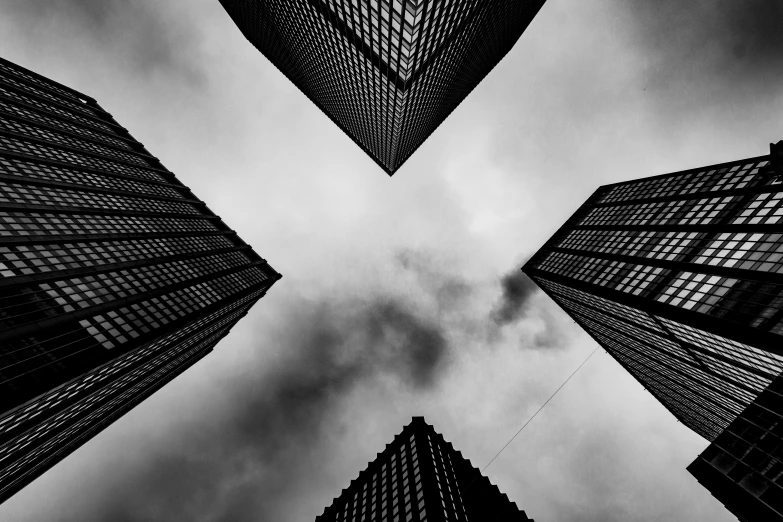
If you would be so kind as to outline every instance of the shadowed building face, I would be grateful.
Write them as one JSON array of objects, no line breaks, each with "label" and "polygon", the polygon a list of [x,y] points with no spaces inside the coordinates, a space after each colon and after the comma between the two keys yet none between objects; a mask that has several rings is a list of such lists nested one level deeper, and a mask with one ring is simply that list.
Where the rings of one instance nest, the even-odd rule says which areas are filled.
[{"label": "shadowed building face", "polygon": [[783,522],[783,376],[780,376],[767,387],[710,445],[688,468],[689,472],[717,499],[743,522]]},{"label": "shadowed building face", "polygon": [[8,498],[211,351],[281,275],[277,273],[119,125],[93,99],[0,59],[0,503]]},{"label": "shadowed building face", "polygon": [[486,521],[509,522],[532,522],[523,511],[475,468],[466,458],[420,417],[415,417],[377,457],[323,513],[316,518],[316,522],[412,522],[448,522]]},{"label": "shadowed building face", "polygon": [[391,176],[511,49],[543,4],[544,0],[301,0],[293,2],[278,0],[221,0],[223,6],[246,37],[257,48]]}]

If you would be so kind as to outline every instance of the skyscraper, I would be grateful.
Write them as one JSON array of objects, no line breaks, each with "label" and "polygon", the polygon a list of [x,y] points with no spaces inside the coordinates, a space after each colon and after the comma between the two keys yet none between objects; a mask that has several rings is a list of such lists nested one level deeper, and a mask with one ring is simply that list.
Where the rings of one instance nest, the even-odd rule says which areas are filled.
[{"label": "skyscraper", "polygon": [[316,522],[420,522],[471,521],[494,522],[517,522],[532,521],[504,494],[475,468],[467,459],[420,417],[415,417],[394,439],[342,493],[320,516],[316,517]]},{"label": "skyscraper", "polygon": [[[690,467],[692,473],[735,513],[764,512],[763,499],[777,498],[781,481],[781,406],[780,377],[783,367],[783,141],[772,147],[769,155],[600,187],[523,268],[529,276],[678,419],[713,444]],[[745,487],[745,496],[736,493]],[[773,520],[763,517],[746,520]]]},{"label": "skyscraper", "polygon": [[391,176],[510,50],[546,0],[302,0],[293,2],[280,0],[220,0],[223,6],[247,39],[358,145]]},{"label": "skyscraper", "polygon": [[0,58],[0,502],[5,500],[211,351],[280,276],[104,110],[93,99]]},{"label": "skyscraper", "polygon": [[773,381],[716,439],[688,468],[689,472],[722,503],[743,522],[783,522],[783,375]]},{"label": "skyscraper", "polygon": [[588,200],[523,268],[527,274],[683,423],[712,442],[783,370],[783,188],[780,175],[771,165],[769,155],[601,187]]}]

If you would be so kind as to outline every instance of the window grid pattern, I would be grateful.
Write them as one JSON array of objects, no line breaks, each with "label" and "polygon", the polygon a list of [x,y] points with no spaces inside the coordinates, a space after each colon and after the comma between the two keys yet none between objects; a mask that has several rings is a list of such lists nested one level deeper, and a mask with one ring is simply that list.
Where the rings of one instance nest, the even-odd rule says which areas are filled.
[{"label": "window grid pattern", "polygon": [[84,333],[79,341],[60,345],[50,350],[39,343],[26,343],[4,354],[0,371],[0,386],[11,391],[29,383],[29,379],[38,379],[47,375],[53,377],[65,369],[62,364],[78,354],[94,353],[96,349],[109,350],[126,343],[142,334],[158,329],[174,321],[190,315],[243,289],[260,283],[267,278],[261,271],[254,267],[241,272],[227,275],[148,299],[144,301],[96,315],[79,323]]},{"label": "window grid pattern", "polygon": [[[586,324],[591,327],[590,332],[601,342],[613,356],[620,355],[625,357],[624,361],[633,360],[642,374],[638,380],[645,386],[653,379],[660,384],[675,390],[684,397],[689,397],[697,403],[709,402],[719,405],[733,418],[755,397],[752,393],[741,390],[745,397],[727,394],[730,390],[739,388],[726,382],[724,388],[722,380],[692,367],[670,365],[671,359],[653,354],[649,348],[627,337],[615,334],[587,319]],[[674,368],[688,370],[685,374],[675,371]],[[593,329],[596,325],[600,327]]]},{"label": "window grid pattern", "polygon": [[[774,383],[759,398],[758,402],[751,405],[721,433],[688,469],[706,487],[739,518],[745,518],[747,513],[740,513],[746,509],[763,508],[769,516],[759,514],[759,519],[775,519],[783,515],[779,500],[783,491],[783,457],[779,427],[783,419],[783,397],[781,393],[780,383]],[[735,496],[749,490],[757,497],[750,501],[737,502]],[[729,487],[717,489],[710,485],[711,479],[718,478]],[[705,469],[695,469],[700,460]]]},{"label": "window grid pattern", "polygon": [[58,188],[10,183],[0,180],[0,203],[54,206],[77,208],[89,208],[105,210],[138,211],[147,212],[193,214],[200,214],[199,210],[191,204],[153,199],[146,199],[102,193],[96,193]]},{"label": "window grid pattern", "polygon": [[71,112],[53,104],[44,102],[39,99],[24,95],[17,92],[4,88],[0,81],[0,97],[24,103],[33,107],[39,108],[66,118],[73,120],[82,124],[94,127],[110,133],[115,133],[114,129],[110,126],[90,118],[85,117],[81,114]]},{"label": "window grid pattern", "polygon": [[40,87],[43,87],[55,92],[62,96],[78,102],[82,102],[82,99],[72,92],[62,88],[52,82],[44,80],[36,76],[19,69],[11,66],[3,60],[0,60],[0,72],[4,78],[10,76],[20,78],[31,82]]},{"label": "window grid pattern", "polygon": [[76,138],[70,135],[58,133],[43,127],[17,120],[5,118],[0,118],[0,130],[5,130],[34,138],[58,145],[62,145],[81,150],[87,151],[114,159],[130,162],[146,167],[150,164],[142,157],[132,153],[120,150],[82,139]]},{"label": "window grid pattern", "polygon": [[[423,493],[417,451],[413,436],[410,440],[401,442],[400,447],[395,449],[391,456],[384,457],[385,462],[375,474],[365,473],[358,480],[352,481],[351,487],[331,505],[331,514],[326,513],[316,520],[323,521],[356,522],[371,521],[398,522],[402,520],[407,522],[413,520],[417,522],[427,521],[425,511],[416,508],[417,504],[423,507]],[[416,512],[420,513],[416,519]]]},{"label": "window grid pattern", "polygon": [[402,122],[403,131],[399,135],[396,159],[399,165],[409,157],[483,79],[491,68],[486,64],[496,64],[508,52],[544,2],[539,0],[516,0],[508,2],[477,2],[476,7],[466,15],[466,21],[459,25],[438,52],[433,54],[409,82],[410,86],[406,91],[408,97]]},{"label": "window grid pattern", "polygon": [[659,317],[658,318],[674,336],[683,341],[707,351],[733,360],[764,373],[771,377],[778,375],[783,372],[783,356],[728,339],[710,332],[704,331],[670,319]]},{"label": "window grid pattern", "polygon": [[[412,421],[360,475],[316,518],[316,522],[424,522],[428,520],[459,522],[482,519],[483,514],[487,520],[530,520],[521,510],[494,486],[438,433],[419,416]],[[460,489],[472,483],[474,478],[479,479],[480,486],[472,489],[481,491],[472,496],[473,505],[467,508]]]},{"label": "window grid pattern", "polygon": [[119,174],[155,181],[166,182],[164,178],[155,172],[105,159],[85,155],[61,148],[56,148],[30,141],[25,141],[0,134],[0,150],[21,154],[26,154],[32,156],[65,163],[70,165],[93,168]]},{"label": "window grid pattern", "polygon": [[434,466],[437,487],[445,520],[452,520],[461,521],[466,520],[465,514],[465,510],[458,493],[459,489],[456,482],[456,476],[449,456],[447,451],[444,459],[444,453],[441,448],[442,445],[436,438],[433,446],[433,438],[428,435],[428,441],[431,455]]},{"label": "window grid pattern", "polygon": [[[370,59],[361,52],[361,47],[353,44],[356,39],[341,33],[336,24],[336,13],[327,11],[319,12],[328,8],[323,4],[292,4],[288,2],[270,2],[262,9],[269,9],[269,19],[278,19],[289,28],[294,37],[292,45],[303,49],[296,59],[310,62],[297,65],[312,75],[302,82],[300,88],[343,126],[353,137],[360,136],[362,146],[388,161],[393,153],[390,147],[388,132],[391,113],[397,121],[404,96]],[[325,47],[321,42],[328,42]]]},{"label": "window grid pattern", "polygon": [[[61,280],[50,283],[40,283],[38,292],[31,295],[29,287],[22,287],[17,295],[13,290],[0,299],[0,325],[7,328],[36,321],[42,311],[52,311],[51,315],[70,312],[162,288],[167,286],[245,265],[251,261],[241,252],[228,253],[109,272]],[[37,304],[35,311],[26,311],[18,306],[18,301],[23,296],[28,299],[34,298]]]},{"label": "window grid pattern", "polygon": [[108,264],[131,262],[185,254],[193,252],[202,252],[206,254],[210,251],[236,247],[226,236],[203,236],[196,237],[162,238],[115,241],[25,245],[0,246],[0,277],[12,277],[93,266],[97,267]]},{"label": "window grid pattern", "polygon": [[695,260],[695,264],[701,264],[767,272],[783,273],[783,234],[747,233],[720,233]]},{"label": "window grid pattern", "polygon": [[122,148],[130,151],[134,150],[129,143],[116,137],[116,135],[111,136],[86,127],[77,125],[63,120],[46,115],[40,112],[31,110],[21,105],[9,102],[0,97],[0,110],[12,115],[34,122],[45,124],[66,131],[101,141],[107,144]]},{"label": "window grid pattern", "polygon": [[766,159],[752,161],[746,160],[736,165],[719,168],[709,168],[693,172],[672,174],[667,176],[615,185],[602,196],[599,202],[604,203],[673,196],[732,190],[767,184],[765,178],[761,175],[769,163]]},{"label": "window grid pattern", "polygon": [[[325,3],[341,22],[345,24],[358,38],[351,43],[359,47],[371,48],[374,56],[378,56],[402,81],[408,80],[416,69],[432,55],[437,54],[443,43],[475,7],[476,1],[464,2],[445,0],[435,0],[431,8],[425,9],[426,2],[421,0],[384,2],[337,0],[326,0]],[[426,26],[432,26],[432,30],[426,31]],[[420,45],[421,52],[416,51]]]},{"label": "window grid pattern", "polygon": [[501,59],[511,48],[543,4],[543,0],[523,0],[488,2],[473,0],[315,0],[307,2],[220,0],[224,7],[246,37],[306,95],[331,118],[389,174],[393,173]]},{"label": "window grid pattern", "polygon": [[698,251],[695,244],[698,240],[706,237],[707,233],[689,232],[670,232],[614,230],[575,229],[568,232],[566,237],[556,247],[591,252],[595,252],[665,260],[679,260]]},{"label": "window grid pattern", "polygon": [[182,194],[175,189],[167,186],[108,175],[101,175],[87,171],[79,170],[53,165],[27,161],[14,158],[8,158],[0,157],[0,172],[5,175],[10,175],[25,178],[31,178],[77,185],[82,185],[100,188],[120,190],[142,194],[155,195],[183,199]]},{"label": "window grid pattern", "polygon": [[[104,348],[110,349],[127,341],[127,336],[135,337],[133,333],[146,332],[148,328],[156,329],[173,321],[195,312],[244,289],[259,284],[269,278],[256,266],[239,272],[226,275],[166,294],[119,310],[122,313],[126,313],[130,321],[118,321],[109,314],[95,316],[81,325],[87,327],[89,332],[94,333],[89,328],[94,328],[99,332],[94,335]],[[105,342],[99,336],[107,337]]]},{"label": "window grid pattern", "polygon": [[[657,278],[674,274],[665,288],[654,297],[656,301],[758,328],[764,328],[775,334],[783,334],[783,320],[776,319],[783,308],[783,285],[751,281],[693,272],[674,272],[661,268],[586,257],[558,252],[551,252],[536,267],[542,270],[643,297],[651,297],[651,291],[644,292]],[[626,271],[625,277],[617,284],[613,278],[622,270]]]},{"label": "window grid pattern", "polygon": [[[0,496],[16,486],[16,482],[22,480],[28,482],[33,478],[27,475],[37,476],[44,471],[43,466],[54,464],[46,462],[60,452],[59,460],[78,447],[75,443],[85,441],[97,431],[121,416],[127,411],[204,355],[220,337],[216,334],[215,338],[206,340],[196,348],[179,356],[161,368],[149,374],[145,378],[116,397],[106,402],[93,412],[70,426],[32,451],[25,454],[0,472]],[[195,355],[198,356],[187,365],[187,360]],[[35,461],[42,461],[39,465]]]},{"label": "window grid pattern", "polygon": [[[91,410],[107,399],[143,379],[145,375],[150,375],[158,368],[164,366],[184,353],[192,350],[194,346],[199,347],[214,341],[223,335],[249,308],[246,306],[241,309],[232,313],[215,323],[200,331],[195,335],[158,354],[154,358],[113,381],[100,389],[95,390],[83,399],[73,404],[34,428],[8,440],[0,446],[0,469],[2,469],[3,462],[15,453],[24,449],[67,423]],[[66,400],[71,398],[67,395],[63,395],[61,399]],[[75,396],[80,391],[76,389],[72,392]],[[0,474],[0,483],[3,478]]]},{"label": "window grid pattern", "polygon": [[562,307],[583,316],[587,316],[601,323],[644,343],[662,350],[682,360],[684,364],[696,365],[697,362],[688,350],[678,343],[662,335],[658,335],[638,327],[627,320],[612,316],[557,295],[553,295],[554,300]]},{"label": "window grid pattern", "polygon": [[[549,272],[569,277],[589,283],[616,289],[630,294],[645,296],[644,291],[654,281],[661,276],[665,276],[671,273],[670,270],[645,265],[641,265],[595,258],[558,252],[550,252],[545,259],[538,263],[537,268]],[[622,270],[626,274],[620,281],[612,284],[614,277]]]},{"label": "window grid pattern", "polygon": [[0,77],[0,81],[20,89],[27,93],[42,97],[49,101],[55,102],[67,107],[71,110],[76,112],[95,117],[101,113],[95,111],[83,101],[75,101],[63,97],[57,96],[46,91],[23,83],[12,77],[4,75]]},{"label": "window grid pattern", "polygon": [[[59,404],[73,397],[82,396],[106,385],[129,368],[156,353],[178,343],[184,343],[189,336],[194,335],[196,340],[204,336],[198,331],[224,314],[240,315],[250,308],[263,294],[265,289],[257,290],[222,309],[193,321],[189,325],[148,343],[131,352],[69,383],[46,394],[40,399],[3,417],[0,421],[0,438],[6,439],[6,434],[14,431],[18,426],[32,422],[41,422],[39,418],[53,409]],[[131,308],[127,308],[123,313],[130,313]],[[221,324],[227,321],[221,319]],[[241,308],[240,312],[233,312]]]},{"label": "window grid pattern", "polygon": [[655,391],[658,399],[677,414],[684,424],[709,440],[713,440],[730,422],[736,415],[733,410],[721,402],[708,401],[702,396],[694,393],[693,389],[683,385],[688,383],[681,379],[661,374],[649,368],[645,363],[645,359],[635,352],[629,350],[615,340],[596,333],[596,338],[609,350],[613,357],[619,360],[634,377],[646,387]]},{"label": "window grid pattern", "polygon": [[714,373],[718,374],[734,382],[742,383],[747,387],[758,393],[764,390],[770,383],[773,378],[762,376],[735,364],[730,364],[721,359],[705,354],[699,353],[698,357],[701,362]]},{"label": "window grid pattern", "polygon": [[201,219],[185,219],[124,216],[85,215],[75,214],[47,214],[36,212],[27,213],[21,212],[0,212],[0,236],[9,236],[93,234],[132,233],[180,233],[219,230],[211,220]]},{"label": "window grid pattern", "polygon": [[0,58],[0,268],[0,503],[9,497],[206,354],[280,277],[168,172],[147,156],[146,152],[94,102],[77,94],[46,89],[47,81],[21,72]]},{"label": "window grid pattern", "polygon": [[[602,289],[621,291],[613,298],[640,308],[640,312],[659,310],[667,317],[647,315],[670,334],[663,336],[677,341],[696,361],[681,360],[680,372],[690,376],[671,374],[666,379],[679,383],[679,388],[663,382],[653,394],[688,421],[689,426],[702,435],[715,437],[783,371],[783,357],[772,351],[777,347],[768,334],[783,335],[783,235],[777,230],[783,218],[783,182],[769,169],[768,156],[605,187],[585,203],[562,233],[558,233],[529,264],[531,275],[562,306],[578,316],[583,326],[607,345],[609,340],[627,350],[623,356],[637,361],[626,365],[646,385],[664,370],[630,352],[635,350],[651,356],[666,368],[674,364],[663,359],[668,351],[663,343],[650,343],[641,332],[650,328],[626,312],[622,314],[592,297],[590,287],[594,284],[597,292],[607,295]],[[699,371],[717,380],[708,388],[722,392],[694,410],[699,400],[686,399],[687,389],[707,398],[707,377],[697,377]],[[562,279],[558,288],[546,280],[547,273],[575,281],[588,297],[579,294]],[[617,325],[617,321],[632,322],[643,330]],[[734,336],[747,333],[736,342],[713,332]],[[710,404],[720,404],[732,414],[728,415]],[[708,409],[724,420],[708,418]],[[697,320],[700,328],[685,323]],[[625,331],[625,337],[610,332]],[[638,344],[649,345],[645,351]]]},{"label": "window grid pattern", "polygon": [[749,204],[739,212],[735,218],[730,222],[733,224],[749,224],[754,225],[759,224],[768,225],[780,223],[783,218],[783,190],[775,193],[769,192],[757,194]]},{"label": "window grid pattern", "polygon": [[681,380],[689,388],[702,391],[702,395],[709,396],[728,407],[737,414],[756,397],[757,393],[747,390],[724,378],[707,372],[703,367],[690,364],[685,364],[680,360],[672,357],[669,353],[613,330],[585,316],[575,314],[578,318],[580,323],[590,332],[599,332],[605,337],[612,337],[637,354],[646,365],[657,372],[674,380]]},{"label": "window grid pattern", "polygon": [[715,222],[718,217],[733,210],[741,198],[734,196],[726,196],[693,200],[679,200],[664,202],[655,202],[616,206],[600,206],[592,208],[588,214],[579,222],[579,226],[652,226],[675,225],[707,225]]},{"label": "window grid pattern", "polygon": [[[672,333],[664,333],[699,349],[690,351],[666,338],[652,335],[628,322],[629,316],[623,315],[613,317],[553,293],[553,298],[562,307],[583,316],[589,317],[597,321],[629,336],[625,341],[625,345],[634,345],[632,339],[638,340],[648,345],[672,354],[682,360],[684,364],[693,366],[704,365],[713,373],[723,377],[732,382],[741,383],[758,393],[768,386],[774,376],[783,371],[783,357],[772,354],[704,332],[661,318],[657,318],[666,324]],[[593,297],[585,294],[583,298],[586,305],[592,301],[592,305],[616,313],[616,311],[592,299]],[[559,290],[547,281],[538,279],[539,284],[551,291]],[[651,348],[639,348],[652,353],[656,351]],[[731,364],[720,358],[722,356],[735,363]],[[605,335],[610,330],[603,330]],[[638,343],[637,347],[644,346]],[[563,288],[567,291],[573,289]]]},{"label": "window grid pattern", "polygon": [[659,302],[710,315],[721,318],[728,318],[754,327],[765,326],[783,307],[783,285],[771,283],[758,283],[702,273],[679,272],[662,293],[655,298]]},{"label": "window grid pattern", "polygon": [[535,280],[539,285],[551,292],[597,309],[605,310],[613,314],[618,317],[622,317],[646,328],[664,334],[668,333],[656,323],[652,316],[641,310],[637,309],[573,288],[548,280],[536,277]]},{"label": "window grid pattern", "polygon": [[[710,241],[711,234],[692,232],[671,232],[575,229],[568,232],[567,236],[557,244],[558,248],[658,259],[677,262],[695,255],[694,263],[718,266],[733,267],[746,270],[783,273],[783,234],[763,233],[719,233]],[[706,249],[698,245],[701,240],[709,240]]]},{"label": "window grid pattern", "polygon": [[[99,404],[122,389],[155,371],[156,367],[175,358],[206,337],[208,342],[213,341],[226,330],[226,326],[215,325],[206,329],[198,336],[190,339],[161,354],[154,360],[147,363],[113,382],[107,387],[88,396],[82,401],[59,413],[42,424],[20,436],[14,438],[0,447],[0,467],[4,460],[15,453],[24,449],[65,424],[84,412]],[[239,313],[230,319],[238,319],[241,313]],[[211,336],[216,330],[220,331],[216,334]],[[3,477],[0,473],[0,483]]]},{"label": "window grid pattern", "polygon": [[645,387],[649,391],[668,408],[675,413],[684,424],[708,440],[713,440],[728,425],[735,414],[727,409],[722,405],[707,400],[668,378],[651,371],[632,357],[623,352],[618,350],[615,356],[638,381],[646,377]]},{"label": "window grid pattern", "polygon": [[[706,408],[703,398],[698,402],[692,402],[698,398],[695,396],[689,399],[653,380],[647,390],[655,397],[676,413],[685,425],[707,440],[714,440],[730,421],[716,413],[723,413],[723,409],[713,411]],[[639,365],[630,368],[633,376],[638,372]],[[729,418],[734,417],[733,413],[728,413]]]},{"label": "window grid pattern", "polygon": [[[586,307],[553,294],[554,299],[562,306],[578,316],[582,325],[592,333],[600,332],[605,337],[612,337],[642,353],[653,354],[659,359],[667,352],[677,356],[680,360],[668,358],[666,364],[668,368],[676,367],[693,377],[692,386],[709,382],[719,389],[727,389],[735,397],[741,398],[743,403],[735,405],[732,409],[735,413],[754,399],[755,395],[768,385],[775,372],[783,369],[783,359],[774,355],[768,355],[762,359],[759,355],[765,353],[760,350],[746,351],[754,355],[753,359],[746,355],[741,362],[756,371],[750,371],[739,365],[731,365],[720,359],[698,351],[699,361],[717,375],[725,379],[719,380],[701,370],[691,354],[681,347],[676,347],[672,342],[646,332],[620,319]],[[743,346],[738,343],[729,343],[724,339],[713,335],[710,342],[700,341],[695,329],[684,330],[681,328],[677,337],[706,351],[727,357],[731,360],[737,360],[736,347]],[[752,392],[731,385],[730,382],[740,383],[756,391]],[[605,324],[629,335],[629,337],[604,327]],[[677,375],[669,370],[669,378],[678,379]],[[759,364],[762,360],[766,362],[766,367]],[[666,320],[667,328],[672,321]],[[655,368],[661,372],[662,366]],[[734,350],[726,349],[730,345]],[[728,404],[721,398],[724,404]]]}]

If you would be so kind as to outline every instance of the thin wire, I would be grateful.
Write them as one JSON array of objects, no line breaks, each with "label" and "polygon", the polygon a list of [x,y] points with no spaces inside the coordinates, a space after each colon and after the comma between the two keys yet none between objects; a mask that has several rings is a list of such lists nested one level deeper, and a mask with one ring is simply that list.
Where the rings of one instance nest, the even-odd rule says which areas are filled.
[{"label": "thin wire", "polygon": [[[484,472],[524,429],[552,399],[571,379],[598,350],[600,346],[593,350],[587,357],[570,375],[525,423],[511,438],[484,468],[481,469],[482,476]],[[466,491],[475,481],[479,477],[475,477],[473,481],[466,487]]]}]

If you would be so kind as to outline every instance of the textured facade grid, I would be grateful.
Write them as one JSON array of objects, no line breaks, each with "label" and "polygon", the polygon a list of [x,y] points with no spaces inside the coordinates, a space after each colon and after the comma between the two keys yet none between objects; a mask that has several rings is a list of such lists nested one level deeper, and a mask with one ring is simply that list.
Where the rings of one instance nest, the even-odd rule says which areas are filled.
[{"label": "textured facade grid", "polygon": [[361,522],[365,521],[394,522],[452,521],[457,522],[487,520],[522,522],[532,520],[493,485],[421,417],[415,417],[368,466],[316,520],[316,522]]},{"label": "textured facade grid", "polygon": [[527,274],[683,423],[710,441],[715,439],[783,370],[783,192],[780,172],[773,168],[770,155],[601,187],[523,268]]},{"label": "textured facade grid", "polygon": [[688,468],[689,472],[722,503],[743,522],[783,522],[783,375],[772,382],[710,445]]},{"label": "textured facade grid", "polygon": [[90,97],[0,59],[0,502],[8,498],[212,350],[280,276]]},{"label": "textured facade grid", "polygon": [[277,0],[220,0],[245,37],[391,176],[510,50],[542,6],[545,0],[299,0],[292,2]]}]

